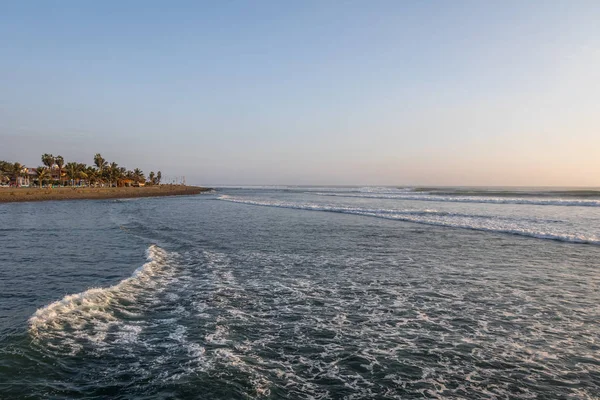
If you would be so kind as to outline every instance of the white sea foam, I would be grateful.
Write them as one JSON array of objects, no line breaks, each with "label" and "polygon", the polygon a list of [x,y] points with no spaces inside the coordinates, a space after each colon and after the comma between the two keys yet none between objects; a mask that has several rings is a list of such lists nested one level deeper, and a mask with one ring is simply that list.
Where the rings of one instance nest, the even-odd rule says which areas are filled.
[{"label": "white sea foam", "polygon": [[403,200],[441,202],[466,203],[503,204],[537,205],[548,206],[570,206],[593,207],[600,207],[600,200],[590,199],[581,199],[543,198],[537,197],[533,198],[515,197],[471,196],[450,196],[423,194],[414,194],[414,192],[400,190],[396,193],[385,193],[371,192],[367,191],[359,194],[353,193],[339,193],[313,192],[312,194],[321,196],[346,197],[376,199]]},{"label": "white sea foam", "polygon": [[[532,397],[541,383],[550,379],[564,384],[562,393],[572,392],[576,398],[592,398],[596,385],[572,389],[581,377],[592,377],[597,363],[593,347],[597,337],[592,316],[595,291],[579,283],[579,276],[536,268],[503,270],[487,267],[468,269],[459,261],[420,262],[399,268],[409,256],[346,252],[305,253],[262,251],[252,248],[228,254],[214,251],[191,251],[157,265],[150,280],[165,288],[163,277],[169,276],[165,291],[134,291],[134,301],[151,297],[162,301],[159,313],[144,309],[143,317],[100,324],[93,320],[75,322],[93,323],[99,341],[112,343],[111,353],[118,360],[105,371],[109,377],[127,375],[129,381],[159,387],[177,382],[175,387],[192,391],[200,378],[221,385],[233,383],[233,397],[260,398],[281,392],[292,398],[399,398],[420,396],[430,398],[481,397],[489,398]],[[491,378],[510,363],[519,367],[504,374],[506,385],[490,384]],[[553,287],[540,283],[550,275],[566,283],[555,297]],[[586,313],[560,313],[570,300],[583,308]],[[427,248],[412,250],[415,258],[435,259]],[[81,338],[72,334],[60,339],[69,346],[76,347]],[[562,360],[587,357],[592,362],[566,366]],[[126,287],[113,294],[118,303],[109,303],[108,310],[119,306]],[[516,396],[512,385],[519,384],[522,374],[527,374],[529,387],[523,384]],[[112,340],[114,322],[119,322],[119,340]],[[206,313],[199,319],[192,318],[188,311]],[[171,262],[177,261],[177,273],[170,274]],[[323,265],[338,266],[334,273]],[[88,336],[93,332],[87,325],[83,329]],[[507,328],[518,321],[519,328]],[[573,339],[566,334],[574,330]],[[513,285],[527,284],[509,290]]]},{"label": "white sea foam", "polygon": [[269,200],[256,200],[223,195],[218,198],[225,201],[251,205],[295,209],[313,211],[320,211],[359,215],[431,225],[519,235],[574,243],[600,245],[600,237],[594,234],[571,231],[561,231],[542,220],[534,222],[522,219],[506,217],[497,217],[486,215],[441,212],[436,210],[409,210],[371,209],[356,207],[348,207],[311,203],[297,203],[285,201]]},{"label": "white sea foam", "polygon": [[105,288],[92,288],[80,293],[68,295],[62,299],[37,310],[29,320],[29,330],[32,336],[38,338],[57,334],[67,329],[78,330],[93,321],[98,329],[101,324],[106,324],[117,320],[113,307],[124,301],[134,302],[136,293],[156,286],[155,275],[160,274],[165,268],[166,251],[152,244],[147,251],[148,262],[134,271],[131,277],[123,280],[113,286]]},{"label": "white sea foam", "polygon": [[363,187],[358,189],[358,192],[364,193],[379,194],[395,194],[402,193],[400,194],[408,193],[412,192],[415,189],[409,188],[404,188],[382,187]]}]

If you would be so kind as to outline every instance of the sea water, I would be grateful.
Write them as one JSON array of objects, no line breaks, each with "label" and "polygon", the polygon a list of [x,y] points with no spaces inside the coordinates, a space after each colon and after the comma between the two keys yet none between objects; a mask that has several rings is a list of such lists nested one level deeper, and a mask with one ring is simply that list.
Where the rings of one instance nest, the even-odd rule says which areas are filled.
[{"label": "sea water", "polygon": [[0,398],[304,398],[308,399],[367,398],[599,398],[600,382],[600,191],[591,189],[284,187],[227,187],[206,195],[144,199],[0,204]]}]

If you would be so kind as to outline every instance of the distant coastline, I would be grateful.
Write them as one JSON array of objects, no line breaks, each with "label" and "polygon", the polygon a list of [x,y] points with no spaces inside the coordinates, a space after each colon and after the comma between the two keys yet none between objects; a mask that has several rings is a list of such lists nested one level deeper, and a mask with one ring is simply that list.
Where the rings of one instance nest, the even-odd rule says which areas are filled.
[{"label": "distant coastline", "polygon": [[212,190],[209,188],[180,185],[156,185],[158,186],[135,187],[67,187],[40,189],[36,188],[0,188],[0,203],[19,202],[47,201],[66,200],[89,200],[110,199],[133,198],[187,195],[194,195]]}]

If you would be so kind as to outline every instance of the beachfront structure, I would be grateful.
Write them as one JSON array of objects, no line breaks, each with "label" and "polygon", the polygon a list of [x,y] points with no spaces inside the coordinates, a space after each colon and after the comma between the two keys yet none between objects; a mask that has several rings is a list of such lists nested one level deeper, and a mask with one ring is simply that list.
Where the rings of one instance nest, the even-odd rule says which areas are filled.
[{"label": "beachfront structure", "polygon": [[17,178],[17,181],[16,186],[21,187],[26,187],[30,185],[30,176],[28,175],[24,176],[22,176]]},{"label": "beachfront structure", "polygon": [[37,174],[35,168],[24,168],[26,169],[26,173],[24,177],[28,178],[27,179],[27,182],[28,183],[19,185],[20,186],[27,186],[37,181]]},{"label": "beachfront structure", "polygon": [[126,178],[118,181],[117,186],[122,187],[132,187],[135,181],[132,179]]},{"label": "beachfront structure", "polygon": [[65,179],[66,175],[66,174],[63,168],[59,167],[57,164],[53,164],[51,168],[50,167],[50,172],[52,179],[52,180],[61,181]]},{"label": "beachfront structure", "polygon": [[11,185],[13,185],[19,187],[25,187],[29,186],[31,181],[35,178],[35,171],[24,166],[23,166],[21,171],[22,175],[15,178],[11,180]]}]

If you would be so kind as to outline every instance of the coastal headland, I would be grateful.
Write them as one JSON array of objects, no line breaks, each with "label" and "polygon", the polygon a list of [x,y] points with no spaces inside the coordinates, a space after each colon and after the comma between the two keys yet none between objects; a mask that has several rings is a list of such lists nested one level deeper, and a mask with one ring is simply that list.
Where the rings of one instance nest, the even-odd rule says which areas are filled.
[{"label": "coastal headland", "polygon": [[37,188],[0,188],[0,203],[13,202],[46,201],[63,200],[88,200],[151,197],[185,195],[193,195],[212,190],[209,188],[180,185],[154,185],[156,186],[134,187],[70,187],[48,188],[41,189]]}]

